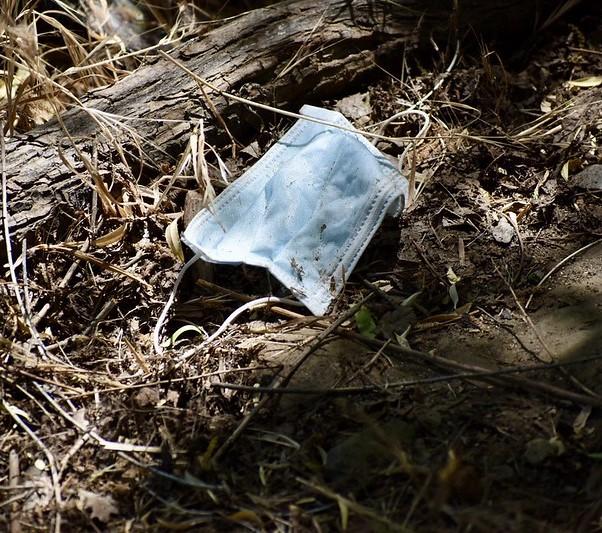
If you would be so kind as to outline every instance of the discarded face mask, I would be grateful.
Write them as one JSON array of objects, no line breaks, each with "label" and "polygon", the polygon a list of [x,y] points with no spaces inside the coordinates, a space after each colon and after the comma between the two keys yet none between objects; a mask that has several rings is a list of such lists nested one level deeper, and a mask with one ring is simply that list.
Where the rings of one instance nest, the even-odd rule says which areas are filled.
[{"label": "discarded face mask", "polygon": [[340,113],[306,105],[301,110],[301,114],[333,125],[301,119],[251,168],[219,195],[211,207],[198,213],[185,230],[183,239],[198,256],[208,262],[227,264],[245,264],[264,267],[282,283],[315,315],[323,315],[338,294],[387,213],[394,214],[403,209],[409,185],[392,163],[360,134],[353,132],[353,126]]}]

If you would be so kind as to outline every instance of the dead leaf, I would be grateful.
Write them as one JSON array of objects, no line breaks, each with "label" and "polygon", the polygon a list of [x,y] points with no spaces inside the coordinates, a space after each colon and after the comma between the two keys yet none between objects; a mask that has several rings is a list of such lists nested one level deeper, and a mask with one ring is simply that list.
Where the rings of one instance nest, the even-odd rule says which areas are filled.
[{"label": "dead leaf", "polygon": [[541,101],[540,108],[543,113],[548,113],[552,111],[552,105],[550,101],[546,99],[545,99]]},{"label": "dead leaf", "polygon": [[510,243],[514,235],[514,229],[511,224],[507,221],[505,217],[502,217],[492,231],[492,235],[496,241],[501,243],[506,244]]},{"label": "dead leaf", "polygon": [[595,190],[602,189],[602,164],[594,164],[587,167],[573,177],[572,184],[573,186],[591,190]]},{"label": "dead leaf", "polygon": [[372,111],[369,93],[356,93],[340,100],[335,104],[335,108],[347,118],[356,121],[368,118]]},{"label": "dead leaf", "polygon": [[581,165],[582,161],[573,157],[564,163],[561,169],[561,176],[567,181],[570,175],[574,173]]},{"label": "dead leaf", "polygon": [[349,509],[345,500],[341,498],[337,498],[337,501],[340,513],[341,521],[341,528],[344,532],[348,529],[349,517]]},{"label": "dead leaf", "polygon": [[180,238],[178,228],[178,217],[171,222],[167,227],[165,233],[165,237],[171,251],[175,258],[181,262],[185,262],[185,260]]},{"label": "dead leaf", "polygon": [[436,498],[439,504],[442,504],[453,498],[464,502],[473,503],[479,502],[482,498],[483,494],[483,487],[480,473],[475,466],[464,462],[452,448],[448,452],[447,464],[437,472],[438,489]]},{"label": "dead leaf", "polygon": [[590,415],[592,411],[592,406],[584,406],[573,422],[573,427],[574,433],[578,436],[580,436],[585,428]]},{"label": "dead leaf", "polygon": [[253,141],[253,142],[241,150],[239,151],[248,155],[254,159],[259,159],[261,156],[261,150],[257,141]]},{"label": "dead leaf", "polygon": [[451,284],[448,290],[448,293],[455,309],[457,308],[459,301],[459,296],[457,290],[457,288],[455,284]]},{"label": "dead leaf", "polygon": [[93,241],[94,246],[100,248],[112,245],[117,243],[122,240],[126,233],[126,225],[124,224],[104,235]]},{"label": "dead leaf", "polygon": [[259,526],[263,526],[263,523],[261,519],[254,511],[250,510],[242,510],[232,514],[227,517],[230,520],[237,522],[245,522],[255,524]]},{"label": "dead leaf", "polygon": [[452,285],[458,283],[462,279],[458,276],[457,276],[451,267],[448,267],[448,270],[446,274],[448,280]]},{"label": "dead leaf", "polygon": [[580,87],[584,88],[597,87],[602,85],[602,76],[591,76],[569,81],[568,82],[568,87]]},{"label": "dead leaf", "polygon": [[107,523],[110,519],[111,515],[118,513],[118,509],[112,496],[108,495],[100,495],[83,489],[79,489],[79,505],[81,510],[89,510],[91,518],[95,518],[104,523]]}]

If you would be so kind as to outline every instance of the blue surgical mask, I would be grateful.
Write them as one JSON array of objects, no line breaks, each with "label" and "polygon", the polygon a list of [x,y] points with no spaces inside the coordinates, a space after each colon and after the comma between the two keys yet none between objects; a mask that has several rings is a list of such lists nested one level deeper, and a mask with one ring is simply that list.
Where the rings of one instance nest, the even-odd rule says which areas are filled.
[{"label": "blue surgical mask", "polygon": [[[252,167],[224,191],[209,208],[199,212],[186,228],[183,239],[200,258],[213,263],[254,265],[266,268],[315,315],[323,315],[337,296],[387,213],[394,213],[402,209],[407,196],[408,184],[392,163],[360,134],[300,118],[287,133]],[[305,105],[300,114],[350,129],[354,127],[340,113]]]}]

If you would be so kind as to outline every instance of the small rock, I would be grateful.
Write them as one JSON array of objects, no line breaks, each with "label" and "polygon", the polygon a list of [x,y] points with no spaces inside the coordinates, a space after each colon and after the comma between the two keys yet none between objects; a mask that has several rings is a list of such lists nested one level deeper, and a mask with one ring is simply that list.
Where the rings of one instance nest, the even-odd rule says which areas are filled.
[{"label": "small rock", "polygon": [[496,226],[493,228],[492,233],[493,236],[496,241],[501,243],[506,244],[510,243],[514,235],[514,229],[510,223],[505,218],[501,218]]},{"label": "small rock", "polygon": [[152,407],[156,406],[160,399],[160,393],[158,389],[146,387],[139,390],[133,397],[133,401],[136,407],[141,408],[145,408]]},{"label": "small rock", "polygon": [[591,190],[602,190],[602,164],[594,164],[587,167],[573,177],[571,181],[573,186]]},{"label": "small rock", "polygon": [[80,488],[78,506],[82,510],[89,511],[91,518],[95,518],[104,523],[109,522],[111,516],[118,513],[118,509],[114,498],[110,495],[97,494]]},{"label": "small rock", "polygon": [[341,99],[335,104],[335,108],[347,118],[356,122],[365,122],[371,113],[372,109],[371,106],[369,93],[357,93]]}]

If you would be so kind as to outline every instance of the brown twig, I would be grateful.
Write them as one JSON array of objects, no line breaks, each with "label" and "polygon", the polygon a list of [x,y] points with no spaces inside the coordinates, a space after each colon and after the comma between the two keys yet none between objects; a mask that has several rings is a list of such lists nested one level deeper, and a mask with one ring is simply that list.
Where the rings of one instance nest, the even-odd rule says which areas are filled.
[{"label": "brown twig", "polygon": [[[9,453],[9,488],[15,489],[19,484],[20,471],[19,462],[19,456],[16,450],[11,449]],[[21,533],[22,529],[19,520],[19,504],[13,503],[10,509],[10,533]]]},{"label": "brown twig", "polygon": [[[298,370],[317,349],[321,346],[325,339],[340,327],[342,323],[346,321],[356,313],[360,306],[364,304],[373,294],[369,294],[353,306],[314,338],[312,343],[305,349],[291,370],[284,377],[276,376],[273,380],[269,388],[281,392],[285,390],[287,385]],[[221,457],[237,439],[255,416],[268,402],[273,397],[265,396],[255,406],[243,419],[234,431],[216,452],[212,459],[216,463]]]},{"label": "brown twig", "polygon": [[56,504],[54,529],[55,533],[60,533],[61,529],[61,512],[62,502],[60,481],[54,456],[35,432],[21,419],[20,410],[7,403],[3,398],[2,405],[5,410],[13,419],[21,429],[23,429],[36,444],[45,455],[50,469],[54,495]]},{"label": "brown twig", "polygon": [[[505,283],[511,294],[525,321],[530,327],[544,349],[549,359],[546,361],[538,355],[535,356],[541,361],[549,362],[557,360],[557,356],[553,353],[541,335],[530,317],[521,304],[515,292],[510,284],[503,276],[495,264],[494,263],[495,270]],[[597,398],[602,401],[602,397],[597,394],[571,374],[564,367],[559,367],[560,372],[578,388],[591,397]]]},{"label": "brown twig", "polygon": [[437,272],[435,268],[427,257],[423,249],[417,242],[410,238],[410,242],[412,243],[420,257],[429,271],[430,271],[434,278],[438,280],[443,284],[447,286],[446,280]]},{"label": "brown twig", "polygon": [[[76,259],[70,266],[62,280],[59,282],[58,287],[63,290],[67,285],[77,270],[81,262],[79,259]],[[45,303],[40,310],[32,320],[32,321],[35,326],[39,325],[40,322],[46,315],[51,306],[50,303]],[[89,250],[90,240],[86,239],[82,245],[80,249],[81,252],[85,253]]]},{"label": "brown twig", "polygon": [[138,276],[121,267],[113,265],[90,254],[62,245],[52,245],[40,244],[30,249],[30,252],[39,249],[50,252],[61,252],[73,255],[76,259],[85,260],[101,268],[131,279],[143,286],[147,288],[151,288],[150,284]]},{"label": "brown twig", "polygon": [[274,367],[262,365],[260,366],[254,366],[230,369],[204,373],[185,377],[164,379],[152,381],[147,381],[130,385],[125,384],[121,386],[83,392],[79,392],[68,397],[69,400],[100,394],[108,394],[114,392],[135,390],[141,388],[146,388],[161,385],[205,379],[209,377],[233,373],[231,374],[257,370],[274,370]]},{"label": "brown twig", "polygon": [[[376,385],[324,389],[310,388],[300,388],[288,387],[284,389],[279,388],[244,385],[224,382],[212,383],[211,388],[236,390],[256,394],[299,394],[333,396],[382,393],[389,394],[401,389],[422,385],[428,385],[440,383],[446,383],[457,380],[473,380],[539,371],[544,371],[602,360],[602,355],[582,359],[548,364],[532,365],[526,367],[516,366],[495,370],[467,371],[420,379],[388,383],[382,386]],[[380,349],[384,351],[391,345],[386,343]]]},{"label": "brown twig", "polygon": [[[535,288],[539,287],[555,272],[560,268],[567,262],[574,257],[584,252],[590,248],[598,244],[602,243],[602,239],[599,239],[587,245],[580,248],[563,259],[554,266],[537,284]],[[532,293],[529,298],[524,307],[527,309],[531,303],[534,293]]]},{"label": "brown twig", "polygon": [[[485,381],[495,385],[514,388],[525,389],[538,394],[555,397],[560,400],[564,400],[574,403],[602,407],[602,400],[597,397],[575,393],[544,382],[511,376],[499,376],[495,377],[481,377],[480,381]],[[390,355],[399,359],[403,356],[419,362],[425,362],[437,367],[447,369],[454,369],[466,372],[488,372],[485,368],[475,365],[471,365],[457,362],[432,354],[406,348],[396,344],[390,344],[387,350]],[[370,345],[379,346],[385,344],[381,341],[370,339],[352,333],[352,337],[360,338]]]},{"label": "brown twig", "polygon": [[520,256],[519,267],[517,272],[513,277],[513,282],[516,282],[520,277],[522,273],[524,265],[525,251],[524,243],[520,232],[516,218],[502,211],[501,213],[507,220],[511,225],[517,237],[519,245]]},{"label": "brown twig", "polygon": [[279,387],[286,387],[292,378],[299,369],[316,350],[321,346],[325,339],[338,329],[343,323],[353,317],[362,305],[372,297],[372,292],[355,304],[342,314],[329,326],[316,336],[311,345],[306,348],[298,360],[281,383]]},{"label": "brown twig", "polygon": [[360,516],[368,518],[372,521],[383,525],[386,531],[398,532],[401,533],[410,531],[403,526],[395,523],[383,516],[381,512],[378,512],[352,500],[344,497],[325,486],[300,478],[296,478],[297,482],[301,483],[319,494],[335,501],[341,511],[341,528],[343,531],[347,529],[347,517],[349,510]]}]

